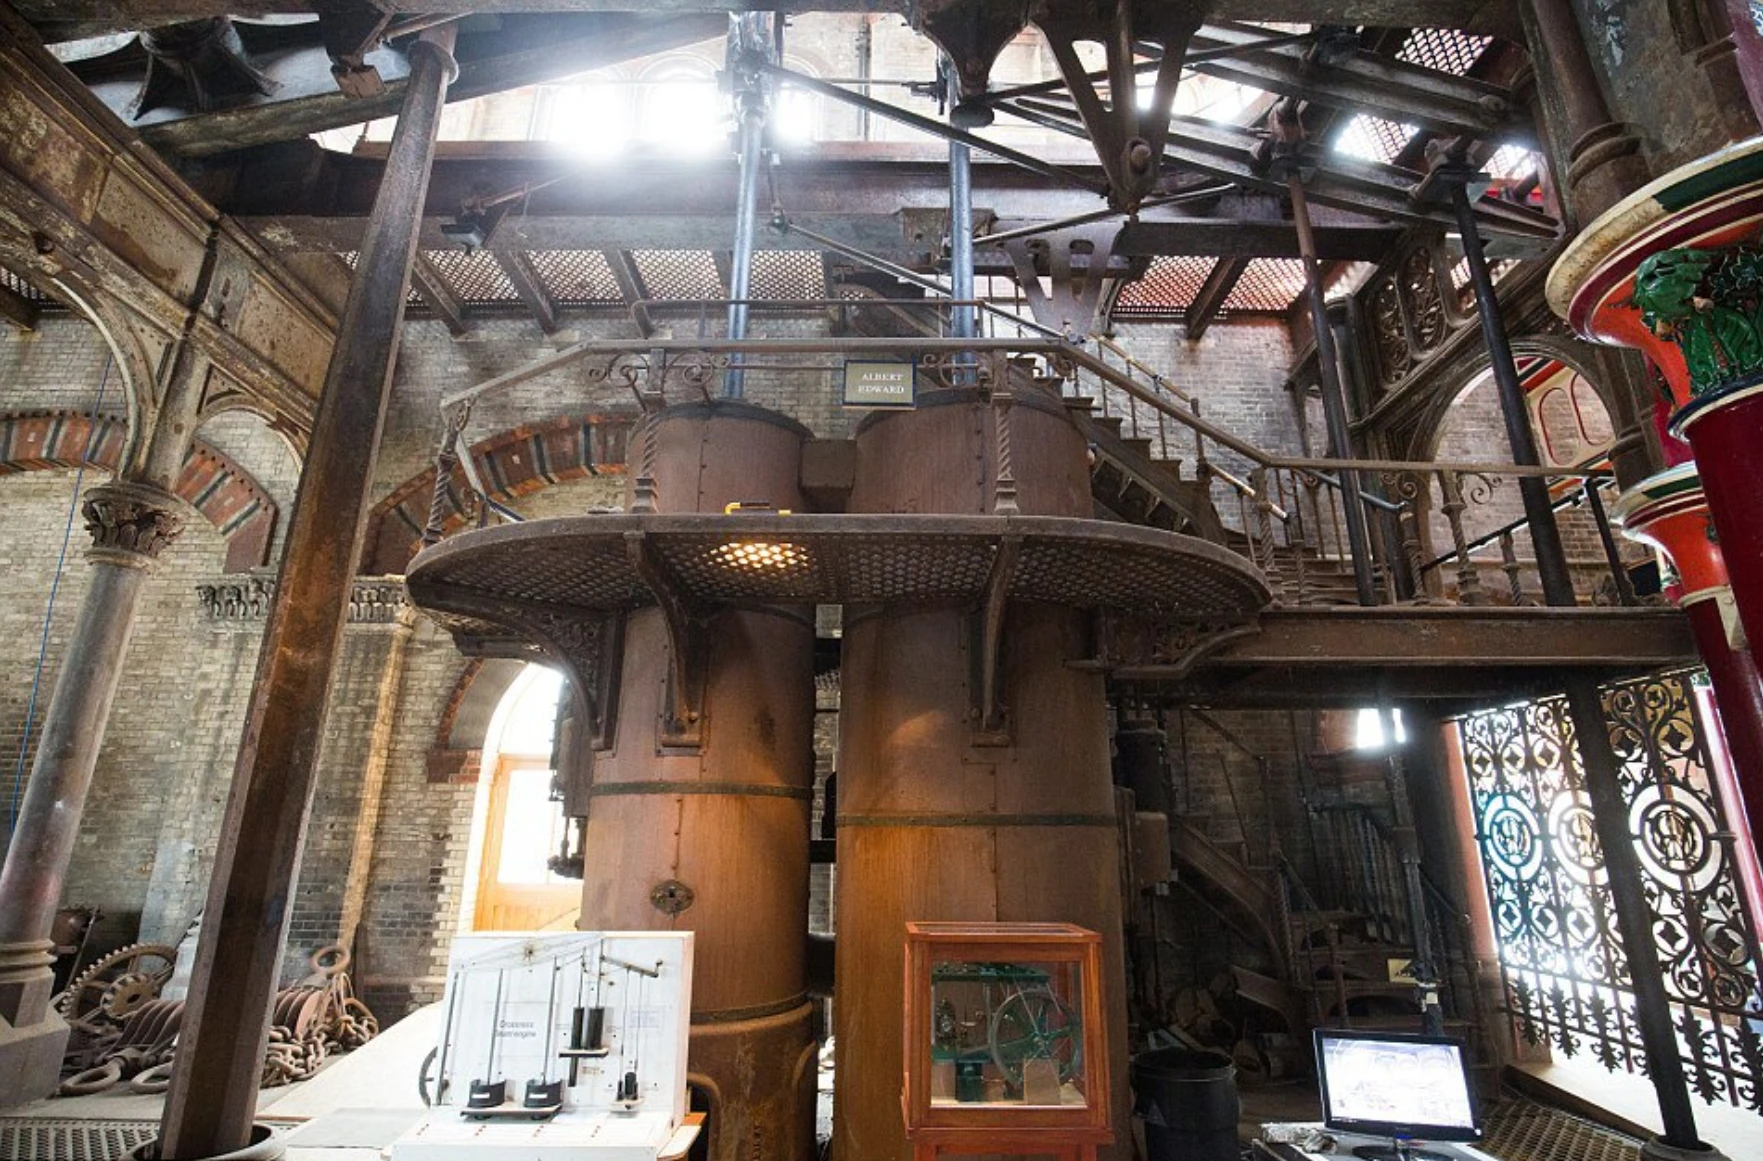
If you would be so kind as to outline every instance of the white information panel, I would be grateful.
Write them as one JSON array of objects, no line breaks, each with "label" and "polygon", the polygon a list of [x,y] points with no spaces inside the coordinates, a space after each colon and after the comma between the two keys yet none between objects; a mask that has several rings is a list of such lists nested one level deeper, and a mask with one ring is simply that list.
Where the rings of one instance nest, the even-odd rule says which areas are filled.
[{"label": "white information panel", "polygon": [[604,1161],[652,1161],[666,1149],[687,1112],[686,1062],[692,963],[691,933],[644,932],[502,933],[461,934],[452,944],[443,1009],[443,1028],[433,1073],[434,1109],[391,1147],[392,1161],[469,1161],[502,1157],[529,1159],[580,1157]]}]

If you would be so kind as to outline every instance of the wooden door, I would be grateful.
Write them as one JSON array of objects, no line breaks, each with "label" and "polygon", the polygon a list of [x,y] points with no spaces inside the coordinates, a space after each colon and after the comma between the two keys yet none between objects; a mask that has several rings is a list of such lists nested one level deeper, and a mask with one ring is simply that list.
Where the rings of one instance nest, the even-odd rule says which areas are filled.
[{"label": "wooden door", "polygon": [[489,797],[478,896],[472,927],[480,931],[573,930],[581,907],[581,882],[557,876],[548,870],[545,860],[558,852],[567,826],[560,804],[550,799],[552,771],[533,759],[506,755],[497,764]]}]

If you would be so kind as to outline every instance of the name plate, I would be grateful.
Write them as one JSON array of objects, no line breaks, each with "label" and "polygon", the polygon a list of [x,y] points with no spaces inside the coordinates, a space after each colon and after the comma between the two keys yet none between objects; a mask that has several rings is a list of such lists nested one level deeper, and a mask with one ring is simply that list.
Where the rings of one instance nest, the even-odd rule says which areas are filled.
[{"label": "name plate", "polygon": [[849,407],[888,408],[911,408],[915,405],[916,385],[916,363],[900,361],[852,361],[845,362],[843,404]]}]

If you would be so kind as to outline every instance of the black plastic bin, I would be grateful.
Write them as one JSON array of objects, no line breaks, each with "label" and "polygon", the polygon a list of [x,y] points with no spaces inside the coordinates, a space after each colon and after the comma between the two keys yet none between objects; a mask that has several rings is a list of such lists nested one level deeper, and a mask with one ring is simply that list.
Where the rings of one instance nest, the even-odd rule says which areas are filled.
[{"label": "black plastic bin", "polygon": [[1219,1053],[1173,1048],[1145,1052],[1132,1058],[1129,1075],[1135,1095],[1135,1113],[1144,1121],[1148,1161],[1238,1161],[1240,1153],[1237,1135],[1239,1109],[1234,1066],[1228,1057]]}]

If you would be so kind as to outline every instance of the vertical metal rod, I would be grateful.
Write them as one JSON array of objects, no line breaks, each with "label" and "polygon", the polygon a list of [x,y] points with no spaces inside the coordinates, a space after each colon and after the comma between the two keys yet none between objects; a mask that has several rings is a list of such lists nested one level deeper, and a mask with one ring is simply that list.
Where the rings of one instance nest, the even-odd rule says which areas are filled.
[{"label": "vertical metal rod", "polygon": [[[1465,182],[1452,182],[1451,194],[1482,328],[1514,462],[1521,466],[1537,466],[1541,464],[1523,391],[1484,254]],[[1546,605],[1571,606],[1577,603],[1544,477],[1524,476],[1518,484],[1530,532]]]},{"label": "vertical metal rod", "polygon": [[1628,962],[1628,972],[1636,998],[1636,1021],[1645,1053],[1648,1074],[1655,1088],[1664,1127],[1663,1143],[1678,1149],[1702,1149],[1672,1017],[1654,932],[1654,917],[1644,894],[1645,876],[1629,826],[1630,813],[1620,784],[1620,762],[1612,747],[1597,682],[1576,674],[1567,677],[1565,689],[1584,773],[1584,784],[1605,866],[1618,930]]},{"label": "vertical metal rod", "polygon": [[1631,579],[1624,564],[1603,503],[1598,480],[1588,476],[1582,482],[1582,491],[1598,531],[1601,545],[1616,589],[1619,605],[1630,606],[1638,604]]},{"label": "vertical metal rod", "polygon": [[[1307,201],[1295,162],[1287,180],[1305,275],[1321,380],[1325,418],[1334,455],[1342,459],[1354,459],[1334,332],[1327,315],[1326,300]],[[1342,505],[1346,521],[1357,599],[1362,607],[1376,604],[1376,594],[1363,506],[1359,499],[1360,482],[1357,470],[1341,470]]]},{"label": "vertical metal rod", "polygon": [[[730,73],[734,78],[739,126],[739,158],[740,168],[729,292],[730,298],[727,327],[730,340],[745,339],[747,332],[759,180],[763,159],[763,133],[765,122],[765,74],[748,66],[746,58],[763,39],[763,13],[746,13],[730,18],[737,24],[731,42]],[[744,370],[740,353],[732,355],[724,379],[722,398],[741,399],[744,394]]]},{"label": "vertical metal rod", "polygon": [[305,464],[219,839],[177,1059],[163,1116],[158,1155],[165,1161],[191,1161],[244,1149],[251,1141],[268,1027],[305,839],[334,666],[341,646],[348,596],[361,554],[361,533],[383,428],[438,124],[448,86],[458,73],[452,51],[454,24],[426,32],[410,52],[410,77],[318,404]]},{"label": "vertical metal rod", "polygon": [[[972,225],[971,151],[967,143],[951,140],[949,149],[951,278],[952,298],[951,330],[953,337],[971,338],[976,336],[977,320],[973,302],[975,298],[974,253]],[[951,65],[949,79],[951,109],[957,97],[954,70]],[[973,380],[972,371],[963,369],[959,381],[969,385]],[[964,353],[959,358],[963,365],[971,363],[972,355]]]}]

